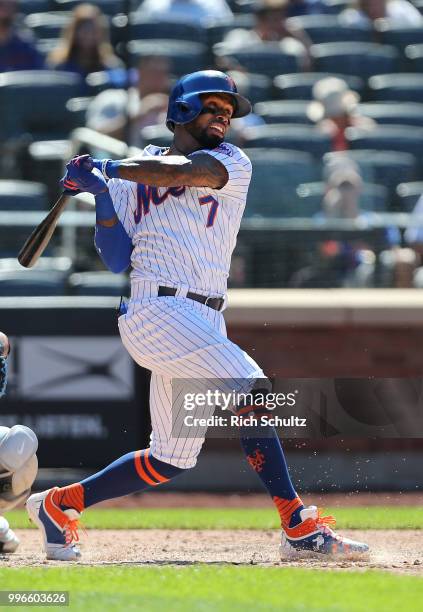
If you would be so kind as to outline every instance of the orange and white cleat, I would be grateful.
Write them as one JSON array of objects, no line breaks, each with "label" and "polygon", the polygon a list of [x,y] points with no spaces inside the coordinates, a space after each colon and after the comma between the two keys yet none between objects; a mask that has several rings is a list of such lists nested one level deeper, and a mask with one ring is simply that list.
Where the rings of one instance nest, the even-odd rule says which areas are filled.
[{"label": "orange and white cleat", "polygon": [[78,521],[80,517],[80,513],[73,509],[62,510],[54,501],[54,494],[58,487],[39,493],[31,495],[26,502],[26,506],[29,517],[39,528],[43,534],[44,544],[47,559],[63,561],[77,561],[80,557],[80,551],[77,545],[79,541],[78,530]]},{"label": "orange and white cleat", "polygon": [[325,555],[337,558],[363,559],[368,556],[369,548],[367,544],[349,539],[336,534],[328,525],[334,525],[336,521],[333,516],[322,516],[320,510],[315,506],[311,506],[300,511],[302,522],[292,528],[284,527],[282,531],[282,538],[280,548],[281,560],[292,560],[303,557],[321,555]]}]

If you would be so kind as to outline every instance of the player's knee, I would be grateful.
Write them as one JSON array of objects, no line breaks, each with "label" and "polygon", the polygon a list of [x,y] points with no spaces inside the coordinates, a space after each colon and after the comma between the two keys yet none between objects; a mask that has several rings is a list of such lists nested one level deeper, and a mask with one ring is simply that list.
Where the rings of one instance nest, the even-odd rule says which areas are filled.
[{"label": "player's knee", "polygon": [[17,425],[11,428],[0,426],[0,510],[9,510],[27,498],[38,471],[38,463],[36,453],[38,446],[38,441],[34,432],[28,427],[21,425]]},{"label": "player's knee", "polygon": [[182,447],[184,446],[181,442],[181,448],[175,448],[173,439],[173,446],[159,445],[156,446],[152,443],[151,450],[151,455],[157,460],[168,466],[172,466],[182,471],[194,468],[197,462],[198,455],[200,454],[201,448],[204,440],[196,441],[199,444],[192,445],[189,449]]},{"label": "player's knee", "polygon": [[237,396],[237,403],[233,410],[236,415],[241,417],[246,416],[253,416],[258,417],[265,414],[268,414],[271,409],[269,401],[271,397],[273,387],[272,382],[266,377],[261,378],[256,378],[248,393],[239,393]]}]

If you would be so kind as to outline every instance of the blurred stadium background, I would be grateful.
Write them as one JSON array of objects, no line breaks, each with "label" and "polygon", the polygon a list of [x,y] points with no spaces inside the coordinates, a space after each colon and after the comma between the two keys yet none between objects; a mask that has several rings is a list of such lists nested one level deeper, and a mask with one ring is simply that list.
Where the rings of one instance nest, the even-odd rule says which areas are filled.
[{"label": "blurred stadium background", "polygon": [[[55,200],[66,160],[79,152],[118,159],[135,153],[147,143],[168,145],[172,136],[163,126],[168,90],[176,77],[196,69],[217,68],[228,70],[255,107],[252,117],[234,121],[229,140],[245,148],[253,163],[253,179],[229,279],[231,298],[227,316],[229,334],[275,377],[384,377],[412,379],[418,398],[423,367],[422,265],[423,241],[423,155],[423,2],[419,0],[359,0],[353,4],[340,0],[140,0],[99,0],[88,5],[72,0],[0,0],[0,327],[13,338],[8,396],[2,401],[0,423],[11,426],[18,421],[33,427],[40,439],[40,486],[53,480],[73,481],[76,471],[87,473],[129,450],[145,446],[149,436],[148,373],[134,366],[119,343],[114,308],[129,289],[128,277],[105,271],[93,247],[94,203],[86,194],[73,199],[45,256],[32,271],[21,269],[15,258],[25,238]],[[422,486],[422,439],[371,439],[286,440],[294,475],[303,491],[417,489]],[[166,487],[193,490],[253,490],[259,485],[242,461],[235,441],[208,440],[197,470]]]}]

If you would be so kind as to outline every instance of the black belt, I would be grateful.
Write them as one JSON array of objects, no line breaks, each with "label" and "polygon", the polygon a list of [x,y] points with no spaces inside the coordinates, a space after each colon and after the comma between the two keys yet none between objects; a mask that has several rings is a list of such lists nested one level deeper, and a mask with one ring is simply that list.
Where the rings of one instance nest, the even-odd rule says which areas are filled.
[{"label": "black belt", "polygon": [[[224,304],[224,299],[215,297],[208,297],[198,294],[191,292],[187,292],[186,297],[188,298],[206,305],[211,308],[215,310],[220,311]],[[175,296],[178,289],[169,287],[159,286],[158,291],[158,297],[167,296]]]}]

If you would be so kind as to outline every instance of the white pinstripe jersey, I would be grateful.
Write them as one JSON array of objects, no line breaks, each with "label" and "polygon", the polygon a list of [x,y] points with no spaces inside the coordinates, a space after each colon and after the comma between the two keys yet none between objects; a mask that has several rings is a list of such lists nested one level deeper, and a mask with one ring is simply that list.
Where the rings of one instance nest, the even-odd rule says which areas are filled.
[{"label": "white pinstripe jersey", "polygon": [[[229,175],[228,183],[220,190],[208,188],[186,187],[169,188],[148,186],[120,179],[109,180],[109,190],[118,217],[132,241],[134,246],[131,259],[132,268],[131,279],[158,281],[164,285],[193,291],[213,296],[225,296],[230,263],[246,202],[247,193],[251,177],[251,161],[239,148],[229,143],[224,143],[212,150],[205,149],[194,153],[208,153],[225,165]],[[162,155],[166,150],[149,144],[143,151],[144,156]]]}]

